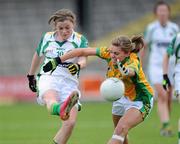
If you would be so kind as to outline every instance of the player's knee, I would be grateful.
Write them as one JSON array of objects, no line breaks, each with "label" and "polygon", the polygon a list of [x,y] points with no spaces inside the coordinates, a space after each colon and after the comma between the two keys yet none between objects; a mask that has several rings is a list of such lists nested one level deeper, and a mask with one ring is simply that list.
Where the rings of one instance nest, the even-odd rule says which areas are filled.
[{"label": "player's knee", "polygon": [[163,94],[159,94],[158,96],[158,100],[160,100],[162,102],[167,102],[168,98],[167,94],[165,93]]},{"label": "player's knee", "polygon": [[68,120],[65,124],[65,126],[69,128],[73,128],[75,126],[76,122],[76,120]]},{"label": "player's knee", "polygon": [[128,125],[124,123],[125,124],[121,123],[123,124],[118,124],[115,129],[115,133],[119,135],[125,135],[123,136],[127,135],[129,128],[129,126]]},{"label": "player's knee", "polygon": [[168,99],[168,94],[164,89],[160,91],[160,89],[157,94],[158,94],[158,100],[165,101],[169,100]]},{"label": "player's knee", "polygon": [[57,102],[53,100],[49,100],[47,101],[46,102],[46,107],[48,111],[51,111],[52,110],[52,106],[56,103],[57,103]]},{"label": "player's knee", "polygon": [[52,104],[49,102],[47,102],[46,105],[47,110],[50,112],[51,112],[51,108],[53,104]]}]

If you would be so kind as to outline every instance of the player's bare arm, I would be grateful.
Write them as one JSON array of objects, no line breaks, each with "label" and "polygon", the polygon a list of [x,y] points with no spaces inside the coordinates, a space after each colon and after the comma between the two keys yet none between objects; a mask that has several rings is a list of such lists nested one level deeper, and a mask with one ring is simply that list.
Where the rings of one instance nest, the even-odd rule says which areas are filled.
[{"label": "player's bare arm", "polygon": [[42,57],[39,57],[36,51],[33,56],[31,66],[28,74],[30,75],[34,75],[37,70],[39,67],[41,63]]},{"label": "player's bare arm", "polygon": [[77,49],[73,50],[62,56],[60,58],[62,62],[66,61],[68,59],[76,57],[85,56],[91,56],[96,55],[96,49],[94,48],[89,48],[91,47],[84,49],[77,48],[79,49]]},{"label": "player's bare arm", "polygon": [[78,61],[78,65],[79,64],[81,69],[85,67],[86,67],[87,63],[87,57],[82,56],[84,57],[79,57]]},{"label": "player's bare arm", "polygon": [[163,62],[163,74],[167,74],[168,72],[169,58],[169,57],[167,53],[164,55]]}]

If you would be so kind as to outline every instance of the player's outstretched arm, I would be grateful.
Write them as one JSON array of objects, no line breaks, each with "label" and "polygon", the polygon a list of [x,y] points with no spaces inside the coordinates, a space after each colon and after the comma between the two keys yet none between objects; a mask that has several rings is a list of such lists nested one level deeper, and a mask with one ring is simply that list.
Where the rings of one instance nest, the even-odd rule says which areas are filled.
[{"label": "player's outstretched arm", "polygon": [[96,49],[94,48],[78,48],[76,49],[75,49],[67,53],[60,57],[57,57],[51,60],[45,65],[43,67],[44,72],[47,72],[55,69],[58,65],[59,64],[61,64],[68,59],[75,58],[73,57],[77,57],[86,56],[84,57],[91,56],[95,56],[96,54]]},{"label": "player's outstretched arm", "polygon": [[83,56],[87,57],[88,56],[92,56],[96,55],[96,48],[92,48],[88,47],[90,48],[81,48],[75,49],[60,57],[60,58],[62,62],[66,61],[66,60],[71,58]]}]

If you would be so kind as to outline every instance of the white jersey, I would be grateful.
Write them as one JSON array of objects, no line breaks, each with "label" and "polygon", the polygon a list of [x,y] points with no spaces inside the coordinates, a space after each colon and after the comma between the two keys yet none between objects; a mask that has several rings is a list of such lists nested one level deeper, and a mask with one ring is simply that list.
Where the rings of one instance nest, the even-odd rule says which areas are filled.
[{"label": "white jersey", "polygon": [[[63,67],[62,65],[58,65],[58,66],[52,73],[50,72],[45,73],[42,68],[49,60],[56,57],[61,56],[70,51],[76,48],[85,48],[88,46],[88,42],[86,38],[82,35],[76,32],[73,32],[71,36],[65,41],[61,42],[56,40],[55,37],[56,32],[47,32],[42,38],[40,43],[36,50],[39,57],[40,56],[44,56],[44,61],[40,69],[40,72],[38,72],[42,75],[47,74],[49,75],[50,74],[53,76],[58,76],[71,79],[74,81],[77,81],[77,75],[73,76],[70,73],[67,68]],[[67,60],[66,62],[70,62],[75,63],[77,62],[78,58],[76,58],[78,57]]]},{"label": "white jersey", "polygon": [[147,28],[145,32],[144,39],[145,37],[145,42],[149,45],[150,51],[150,55],[149,62],[155,64],[159,64],[157,65],[162,66],[163,58],[164,55],[166,51],[168,46],[175,35],[179,32],[179,28],[177,24],[174,23],[169,21],[165,27],[162,26],[159,22],[160,21],[156,21],[151,23],[150,23]]},{"label": "white jersey", "polygon": [[[159,22],[160,21],[156,21],[151,23],[150,23],[147,28],[144,35],[145,41],[148,45],[150,50],[149,61],[148,69],[149,75],[150,80],[152,84],[162,84],[163,78],[163,71],[162,67],[164,54],[165,54],[168,47],[168,46],[173,38],[177,33],[179,30],[178,26],[174,23],[170,22],[167,22],[166,26],[163,27]],[[171,83],[173,83],[174,65],[174,55],[170,60],[170,66],[168,72],[168,73]]]},{"label": "white jersey", "polygon": [[167,50],[167,52],[169,56],[175,54],[176,60],[176,64],[179,63],[180,63],[180,33],[178,33],[173,39],[169,46]]},{"label": "white jersey", "polygon": [[178,33],[173,39],[167,50],[167,54],[170,56],[175,55],[176,60],[175,61],[175,70],[174,70],[175,72],[174,77],[175,87],[175,91],[179,91],[177,92],[180,93],[180,33]]}]

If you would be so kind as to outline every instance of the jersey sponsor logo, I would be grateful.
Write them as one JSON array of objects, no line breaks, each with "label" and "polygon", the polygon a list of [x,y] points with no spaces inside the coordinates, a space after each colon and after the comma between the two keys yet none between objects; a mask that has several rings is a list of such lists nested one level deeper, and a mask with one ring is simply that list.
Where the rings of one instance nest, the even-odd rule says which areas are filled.
[{"label": "jersey sponsor logo", "polygon": [[68,68],[68,67],[74,63],[70,62],[64,62],[64,63],[57,65],[60,67]]},{"label": "jersey sponsor logo", "polygon": [[62,48],[55,48],[58,50],[65,51],[65,48],[61,47]]},{"label": "jersey sponsor logo", "polygon": [[171,31],[169,34],[170,37],[173,37],[174,35],[173,31],[172,33]]},{"label": "jersey sponsor logo", "polygon": [[167,48],[168,47],[170,43],[168,42],[158,42],[157,45],[157,47],[162,47]]}]

